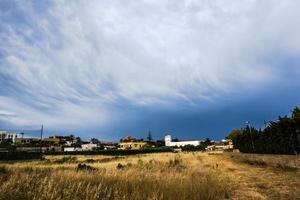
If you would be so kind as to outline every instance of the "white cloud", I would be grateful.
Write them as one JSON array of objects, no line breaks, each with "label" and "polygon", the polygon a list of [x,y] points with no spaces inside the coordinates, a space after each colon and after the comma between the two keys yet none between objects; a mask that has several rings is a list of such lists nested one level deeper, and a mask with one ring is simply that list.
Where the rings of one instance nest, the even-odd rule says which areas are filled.
[{"label": "white cloud", "polygon": [[12,76],[21,84],[19,89],[25,92],[32,101],[26,103],[20,98],[8,99],[4,95],[1,99],[1,108],[18,116],[10,118],[14,123],[20,124],[33,123],[37,119],[49,121],[53,126],[65,123],[78,124],[92,118],[97,119],[94,123],[106,123],[109,117],[109,105],[125,100],[135,105],[142,106],[171,103],[178,100],[193,103],[194,99],[212,100],[224,94],[247,88],[254,88],[278,79],[278,71],[282,70],[282,66],[274,66],[263,59],[283,54],[299,56],[300,48],[299,8],[300,3],[291,0],[281,1],[270,0],[264,1],[252,0],[242,1],[236,0],[230,1],[220,0],[210,1],[187,0],[174,2],[170,0],[122,1],[76,1],[56,1],[44,14],[32,8],[32,3],[18,1],[19,8],[26,13],[26,20],[31,22],[21,25],[7,21],[1,21],[5,29],[1,34],[1,51],[5,52],[4,64],[0,65],[1,76]]}]

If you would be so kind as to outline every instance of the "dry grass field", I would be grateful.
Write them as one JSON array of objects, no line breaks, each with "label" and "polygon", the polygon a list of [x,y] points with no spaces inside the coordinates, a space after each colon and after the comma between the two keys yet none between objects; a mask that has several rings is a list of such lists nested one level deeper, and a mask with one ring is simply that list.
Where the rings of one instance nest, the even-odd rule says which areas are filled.
[{"label": "dry grass field", "polygon": [[159,153],[151,154],[118,157],[112,156],[46,156],[44,160],[0,163],[0,199],[39,199],[43,200],[62,199],[68,200],[95,199],[152,199],[185,200],[227,199],[300,199],[300,161],[299,156],[252,155],[226,153],[222,154],[195,153]]}]

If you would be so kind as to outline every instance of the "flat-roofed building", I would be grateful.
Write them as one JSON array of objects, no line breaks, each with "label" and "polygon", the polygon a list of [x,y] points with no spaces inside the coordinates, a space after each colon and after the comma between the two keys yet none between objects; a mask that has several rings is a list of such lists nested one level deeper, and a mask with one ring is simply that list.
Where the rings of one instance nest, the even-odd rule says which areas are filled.
[{"label": "flat-roofed building", "polygon": [[4,141],[8,141],[6,140],[13,142],[11,143],[15,143],[17,139],[17,138],[21,138],[20,134],[14,132],[8,131],[0,131],[0,143]]},{"label": "flat-roofed building", "polygon": [[86,144],[82,144],[81,147],[83,151],[91,151],[96,149],[97,148],[97,144],[92,143],[88,143]]},{"label": "flat-roofed building", "polygon": [[166,135],[165,138],[165,146],[172,147],[177,147],[175,146],[180,147],[189,145],[196,146],[197,146],[201,144],[201,140],[192,140],[178,141],[174,142],[176,141],[172,141],[172,139],[171,135]]}]

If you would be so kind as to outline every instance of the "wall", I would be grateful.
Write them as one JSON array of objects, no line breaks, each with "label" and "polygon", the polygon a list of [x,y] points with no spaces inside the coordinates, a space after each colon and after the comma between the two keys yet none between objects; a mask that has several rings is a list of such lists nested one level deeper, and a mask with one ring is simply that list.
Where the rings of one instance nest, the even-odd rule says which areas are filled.
[{"label": "wall", "polygon": [[165,145],[170,147],[173,146],[178,146],[178,147],[182,146],[191,145],[196,146],[200,145],[200,142],[202,141],[186,141],[172,142],[172,140],[171,135],[166,135],[165,138]]}]

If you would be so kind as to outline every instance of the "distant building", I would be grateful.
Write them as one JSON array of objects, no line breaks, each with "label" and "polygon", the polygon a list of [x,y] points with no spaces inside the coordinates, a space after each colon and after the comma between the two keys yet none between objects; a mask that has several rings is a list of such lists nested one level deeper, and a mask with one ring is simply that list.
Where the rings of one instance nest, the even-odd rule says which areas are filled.
[{"label": "distant building", "polygon": [[78,147],[65,147],[63,148],[65,152],[71,152],[78,151],[82,151],[82,148]]},{"label": "distant building", "polygon": [[126,149],[130,149],[135,150],[140,149],[146,146],[148,142],[140,141],[130,136],[128,136],[123,138],[122,138],[120,143],[119,144],[119,149],[126,150]]},{"label": "distant building", "polygon": [[30,143],[41,141],[37,138],[16,138],[15,143],[18,144],[32,144]]},{"label": "distant building", "polygon": [[123,142],[119,144],[120,148],[120,149],[127,150],[125,149],[130,149],[135,150],[140,149],[147,145],[147,143],[142,141],[134,141],[132,142]]},{"label": "distant building", "polygon": [[4,131],[0,131],[0,143],[2,143],[4,141],[12,141],[10,142],[15,143],[17,138],[21,138],[20,134],[14,132]]},{"label": "distant building", "polygon": [[166,135],[165,138],[165,146],[172,147],[180,147],[188,145],[196,146],[201,145],[199,144],[203,141],[199,140],[192,140],[182,141],[178,141],[176,142],[172,141],[171,135]]},{"label": "distant building", "polygon": [[48,151],[54,152],[58,152],[62,151],[62,147],[56,146],[43,147],[31,146],[20,146],[15,149],[18,151],[34,152],[41,152],[39,151],[46,152],[50,152]]},{"label": "distant building", "polygon": [[54,136],[50,136],[49,138],[44,138],[43,141],[47,143],[58,144],[62,141],[62,139],[58,137]]},{"label": "distant building", "polygon": [[115,149],[118,147],[115,145],[104,145],[103,148],[105,150]]},{"label": "distant building", "polygon": [[92,143],[88,143],[86,144],[82,144],[81,147],[83,151],[88,151],[95,150],[97,148],[97,144]]},{"label": "distant building", "polygon": [[101,141],[100,146],[102,146],[104,150],[115,149],[117,148],[118,144],[117,143],[109,142],[102,142]]},{"label": "distant building", "polygon": [[78,143],[78,139],[73,135],[69,135],[71,136],[51,136],[47,138],[44,138],[43,141],[51,144],[62,144],[67,146],[71,146],[71,145],[76,143],[77,141]]},{"label": "distant building", "polygon": [[214,143],[216,144],[212,145],[206,147],[206,151],[220,151],[229,150],[233,150],[234,147],[232,141],[230,140],[223,140],[220,142],[216,142]]}]

